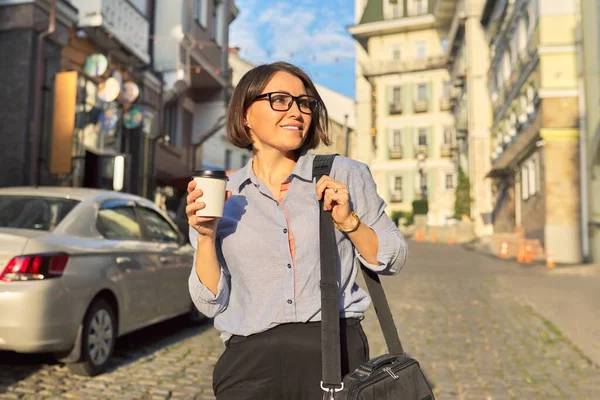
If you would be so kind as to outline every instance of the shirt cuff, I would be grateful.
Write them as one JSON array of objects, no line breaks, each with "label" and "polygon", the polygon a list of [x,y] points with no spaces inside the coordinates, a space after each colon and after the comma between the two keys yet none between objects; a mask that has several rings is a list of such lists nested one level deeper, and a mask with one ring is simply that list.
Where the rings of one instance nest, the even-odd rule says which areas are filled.
[{"label": "shirt cuff", "polygon": [[221,268],[221,272],[217,289],[217,294],[215,295],[201,282],[194,267],[192,270],[188,281],[190,294],[195,303],[196,301],[209,304],[224,304],[226,297],[226,276]]},{"label": "shirt cuff", "polygon": [[357,257],[364,266],[375,272],[382,272],[391,266],[398,255],[400,242],[400,238],[388,232],[381,232],[375,229],[372,230],[377,234],[378,241],[377,264],[368,263],[357,251]]}]

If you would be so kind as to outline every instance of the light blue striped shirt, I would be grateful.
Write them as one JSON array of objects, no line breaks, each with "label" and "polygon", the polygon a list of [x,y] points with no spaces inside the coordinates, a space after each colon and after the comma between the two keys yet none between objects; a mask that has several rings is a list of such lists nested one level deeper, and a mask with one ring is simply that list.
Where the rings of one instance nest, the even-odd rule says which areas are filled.
[{"label": "light blue striped shirt", "polygon": [[[209,317],[214,317],[214,325],[220,331],[222,340],[226,342],[233,335],[246,336],[264,331],[284,323],[321,321],[320,274],[319,205],[316,195],[316,185],[312,178],[313,154],[302,154],[290,177],[291,183],[283,199],[283,205],[288,214],[295,241],[295,257],[293,261],[288,241],[286,217],[274,194],[254,175],[251,159],[245,167],[231,175],[227,187],[232,191],[232,197],[226,202],[223,217],[218,225],[216,241],[221,273],[216,296],[201,283],[193,266],[189,279],[189,288],[192,299],[199,311]],[[340,289],[340,316],[344,318],[362,318],[370,303],[369,295],[355,283],[361,262],[379,274],[397,274],[404,265],[407,255],[407,245],[398,229],[384,211],[386,204],[379,196],[373,179],[367,165],[338,155],[332,166],[331,178],[345,183],[349,189],[352,208],[364,223],[376,232],[379,243],[376,265],[367,263],[358,253],[347,236],[336,230],[336,235],[339,253]],[[191,245],[196,246],[197,232],[190,228]]]}]

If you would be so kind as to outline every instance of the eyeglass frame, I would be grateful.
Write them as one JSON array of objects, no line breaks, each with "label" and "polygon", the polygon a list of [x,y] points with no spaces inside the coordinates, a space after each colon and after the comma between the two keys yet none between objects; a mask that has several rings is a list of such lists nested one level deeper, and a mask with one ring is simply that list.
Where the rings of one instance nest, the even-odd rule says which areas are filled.
[{"label": "eyeglass frame", "polygon": [[[319,100],[315,96],[305,95],[294,96],[288,92],[278,91],[274,92],[270,92],[261,94],[255,97],[254,100],[255,101],[263,99],[268,99],[271,109],[275,111],[285,112],[290,110],[294,102],[296,102],[299,111],[304,114],[309,115],[313,115],[317,110],[320,104]],[[272,102],[271,98],[273,94],[281,94],[289,96],[293,99],[289,104],[288,108],[285,110],[278,110],[274,108]],[[306,98],[314,100],[315,104],[315,109],[308,113],[301,110],[298,100],[301,98]]]}]

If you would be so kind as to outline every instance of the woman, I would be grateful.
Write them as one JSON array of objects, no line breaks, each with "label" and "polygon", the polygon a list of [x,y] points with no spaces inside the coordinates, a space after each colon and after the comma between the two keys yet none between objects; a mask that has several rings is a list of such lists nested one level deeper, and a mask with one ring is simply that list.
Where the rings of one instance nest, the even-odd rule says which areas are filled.
[{"label": "woman", "polygon": [[324,208],[330,211],[335,224],[340,264],[340,328],[342,339],[342,372],[346,375],[368,359],[368,342],[359,322],[370,303],[368,295],[355,282],[360,263],[381,274],[396,274],[406,260],[407,246],[397,228],[384,212],[385,204],[377,194],[375,183],[366,165],[343,157],[336,157],[330,176],[323,176],[316,184],[312,179],[312,156],[306,152],[322,143],[330,145],[326,130],[328,123],[327,111],[314,85],[306,73],[291,64],[279,62],[259,66],[248,72],[236,86],[230,103],[227,126],[230,140],[235,146],[252,150],[253,156],[246,166],[230,176],[224,212],[221,219],[196,217],[195,212],[206,206],[202,201],[202,188],[196,188],[193,180],[188,186],[186,213],[191,227],[190,239],[196,250],[194,264],[189,280],[190,295],[200,311],[213,319],[227,348],[214,368],[213,386],[217,400],[238,399],[320,399],[321,362],[320,311],[319,201],[324,195]]}]

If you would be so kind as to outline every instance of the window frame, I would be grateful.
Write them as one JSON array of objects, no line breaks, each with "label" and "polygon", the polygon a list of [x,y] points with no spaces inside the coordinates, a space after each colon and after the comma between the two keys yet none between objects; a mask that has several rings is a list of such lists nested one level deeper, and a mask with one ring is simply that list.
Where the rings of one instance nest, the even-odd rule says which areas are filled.
[{"label": "window frame", "polygon": [[[105,199],[99,204],[99,208],[96,217],[95,227],[97,231],[105,240],[126,242],[130,242],[134,241],[141,242],[145,241],[145,232],[136,209],[137,205],[135,201],[124,199],[118,199]],[[113,238],[107,237],[104,233],[104,229],[100,229],[100,213],[104,210],[111,210],[118,208],[131,208],[137,224],[140,229],[140,238]]]}]

